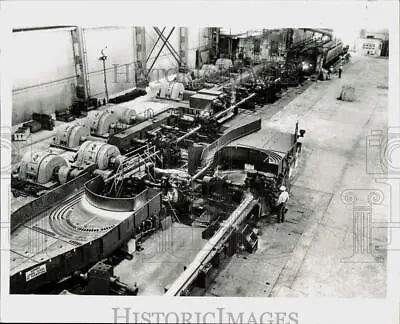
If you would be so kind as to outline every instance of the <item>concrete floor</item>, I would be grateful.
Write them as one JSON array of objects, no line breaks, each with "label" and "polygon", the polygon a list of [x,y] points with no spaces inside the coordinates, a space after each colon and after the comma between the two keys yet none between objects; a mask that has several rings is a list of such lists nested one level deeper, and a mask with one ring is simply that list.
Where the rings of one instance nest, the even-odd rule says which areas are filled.
[{"label": "concrete floor", "polygon": [[[174,223],[167,229],[158,231],[146,239],[141,245],[143,250],[139,252],[135,252],[133,260],[124,260],[114,268],[114,274],[120,277],[121,281],[132,286],[137,283],[139,290],[138,295],[149,296],[163,295],[165,293],[164,289],[173,283],[184,271],[184,266],[188,266],[207,241],[201,238],[201,234],[204,228],[194,227],[178,223]],[[128,244],[129,251],[133,252],[135,248],[135,244],[132,239]]]},{"label": "concrete floor", "polygon": [[[264,125],[262,130],[239,141],[244,144],[262,145],[263,129],[269,128],[290,132],[298,119],[299,126],[307,131],[303,143],[303,150],[296,180],[292,188],[287,221],[277,225],[274,220],[264,220],[261,225],[261,234],[259,238],[259,248],[255,254],[234,256],[213,283],[206,294],[210,296],[336,297],[361,297],[380,298],[386,296],[386,254],[387,234],[385,229],[372,229],[372,254],[382,258],[382,262],[366,262],[369,258],[348,261],[353,254],[353,221],[352,206],[344,204],[341,199],[342,192],[347,189],[354,189],[360,198],[365,200],[366,189],[380,189],[388,198],[388,191],[385,186],[375,182],[375,175],[369,174],[365,168],[368,151],[366,139],[372,130],[387,129],[388,83],[388,60],[368,57],[352,57],[352,62],[345,66],[342,80],[333,75],[332,80],[315,83],[280,110],[267,107],[261,110]],[[388,203],[387,198],[383,203],[372,207],[372,221],[388,220]],[[356,102],[337,101],[342,86],[348,84],[356,88]],[[360,205],[366,205],[365,201],[360,201]]]}]

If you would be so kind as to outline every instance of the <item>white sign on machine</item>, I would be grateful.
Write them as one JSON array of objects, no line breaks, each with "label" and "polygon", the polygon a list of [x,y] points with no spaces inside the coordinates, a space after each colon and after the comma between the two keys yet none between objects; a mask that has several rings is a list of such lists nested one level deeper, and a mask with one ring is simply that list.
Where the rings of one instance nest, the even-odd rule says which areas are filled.
[{"label": "white sign on machine", "polygon": [[41,265],[26,272],[26,282],[27,282],[47,272],[45,263],[42,265]]},{"label": "white sign on machine", "polygon": [[244,168],[245,171],[254,170],[254,168],[255,170],[254,165],[245,163]]}]

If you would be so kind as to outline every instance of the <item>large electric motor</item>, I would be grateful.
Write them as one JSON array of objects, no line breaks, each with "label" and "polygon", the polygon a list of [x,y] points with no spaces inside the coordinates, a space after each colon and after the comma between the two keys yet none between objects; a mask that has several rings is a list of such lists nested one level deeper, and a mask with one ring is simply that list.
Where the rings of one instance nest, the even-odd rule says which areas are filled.
[{"label": "large electric motor", "polygon": [[199,77],[202,77],[206,75],[210,75],[219,72],[218,67],[214,66],[216,65],[208,64],[204,64],[199,72]]},{"label": "large electric motor", "polygon": [[103,142],[97,141],[87,141],[82,144],[77,154],[77,164],[90,164],[95,163],[98,168],[102,170],[106,169],[113,165],[117,165],[121,161],[122,157],[119,150],[116,146],[108,144]]},{"label": "large electric motor", "polygon": [[119,122],[126,124],[133,124],[135,121],[135,117],[136,113],[134,109],[131,109],[127,107],[114,106],[109,110],[112,112],[117,116]]},{"label": "large electric motor", "polygon": [[221,59],[217,59],[215,65],[219,70],[225,71],[233,68],[233,64],[232,60],[228,59],[227,59],[219,58]]},{"label": "large electric motor", "polygon": [[45,184],[53,180],[56,180],[62,183],[60,180],[59,175],[60,170],[68,168],[68,164],[65,158],[54,153],[50,151],[40,151],[34,153],[28,152],[23,156],[20,164],[19,171],[19,178],[22,180],[28,181],[39,184]]},{"label": "large electric motor", "polygon": [[54,144],[67,147],[72,148],[79,146],[90,134],[89,128],[85,126],[81,125],[74,125],[68,124],[59,128],[56,132],[54,139]]},{"label": "large electric motor", "polygon": [[90,111],[88,114],[86,121],[87,121],[87,125],[90,129],[90,134],[101,136],[107,134],[110,130],[118,121],[118,116],[110,110],[103,110],[99,111]]},{"label": "large electric motor", "polygon": [[162,98],[176,100],[181,101],[179,100],[183,100],[184,89],[184,85],[182,83],[178,82],[164,82],[166,83],[161,83],[157,95],[157,97]]}]

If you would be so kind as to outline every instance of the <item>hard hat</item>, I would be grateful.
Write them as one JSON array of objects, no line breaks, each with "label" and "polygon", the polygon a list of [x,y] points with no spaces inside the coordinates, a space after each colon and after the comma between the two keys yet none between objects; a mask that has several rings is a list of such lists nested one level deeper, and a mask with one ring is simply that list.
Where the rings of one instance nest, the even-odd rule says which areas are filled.
[{"label": "hard hat", "polygon": [[279,189],[282,191],[285,191],[286,189],[286,187],[285,186],[281,186]]}]

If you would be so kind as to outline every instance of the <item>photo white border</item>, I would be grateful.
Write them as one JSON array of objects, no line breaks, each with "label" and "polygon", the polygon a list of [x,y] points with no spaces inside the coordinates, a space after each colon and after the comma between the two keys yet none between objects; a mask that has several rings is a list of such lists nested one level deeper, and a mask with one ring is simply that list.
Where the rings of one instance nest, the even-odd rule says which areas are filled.
[{"label": "photo white border", "polygon": [[[388,28],[390,32],[389,52],[389,126],[400,126],[399,105],[399,6],[398,1],[343,1],[259,1],[255,2],[245,1],[206,1],[166,2],[103,1],[93,2],[86,1],[66,2],[56,1],[0,2],[1,44],[0,60],[1,108],[1,126],[11,126],[11,112],[12,64],[12,44],[10,40],[12,28],[54,25],[80,25],[89,27],[111,25],[153,25],[185,26],[196,28],[200,26],[239,26],[244,29],[294,27],[330,27],[338,24],[368,28]],[[300,324],[357,323],[399,323],[399,302],[400,252],[391,251],[388,256],[387,299],[281,298],[189,298],[98,296],[38,296],[32,295],[22,296],[8,295],[9,279],[8,273],[9,261],[8,252],[1,250],[1,322],[113,322],[112,307],[128,307],[136,311],[177,311],[199,311],[206,312],[222,306],[231,311],[276,312],[298,312]],[[9,215],[9,180],[1,178],[1,223],[7,222]],[[1,235],[1,249],[7,249],[8,238]],[[8,163],[11,157],[4,156],[2,151],[1,162]]]}]

